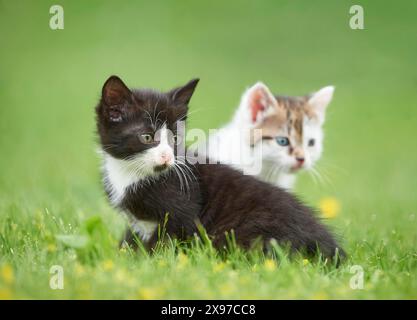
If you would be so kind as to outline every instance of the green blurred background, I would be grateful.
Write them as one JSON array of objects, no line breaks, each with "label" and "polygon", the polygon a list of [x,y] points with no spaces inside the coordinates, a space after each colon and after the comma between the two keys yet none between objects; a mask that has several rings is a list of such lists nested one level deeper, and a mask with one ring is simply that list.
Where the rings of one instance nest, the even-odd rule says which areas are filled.
[{"label": "green blurred background", "polygon": [[[417,158],[416,139],[417,62],[416,17],[417,3],[413,1],[389,3],[362,1],[365,13],[365,30],[350,30],[349,23],[351,1],[226,1],[197,2],[193,1],[87,1],[61,1],[65,14],[65,30],[49,29],[49,8],[55,1],[0,1],[0,36],[1,40],[0,79],[1,106],[0,111],[1,188],[2,198],[23,190],[38,194],[41,189],[85,194],[84,186],[88,184],[92,189],[99,189],[93,111],[103,83],[110,74],[118,74],[131,86],[142,86],[166,89],[183,83],[196,76],[202,78],[192,102],[191,127],[215,128],[228,121],[238,103],[243,90],[258,80],[264,81],[277,94],[305,94],[330,83],[336,86],[335,96],[328,113],[323,163],[328,162],[342,171],[328,167],[333,192],[347,191],[350,197],[356,196],[358,201],[371,202],[363,193],[380,196],[376,204],[387,201],[410,206],[417,183],[412,176]],[[308,192],[318,190],[300,186],[300,190]]]},{"label": "green blurred background", "polygon": [[[106,214],[106,218],[116,216],[106,202],[101,188],[95,131],[94,110],[102,85],[109,75],[117,74],[131,87],[153,87],[165,90],[184,83],[193,77],[200,77],[201,81],[192,100],[189,127],[216,128],[229,120],[245,88],[262,79],[276,94],[304,94],[331,84],[336,86],[334,99],[328,110],[324,156],[317,166],[325,178],[317,184],[307,173],[302,173],[295,192],[314,206],[324,196],[333,196],[343,205],[340,215],[332,222],[345,238],[347,248],[352,251],[360,241],[391,241],[387,252],[416,252],[416,174],[417,152],[416,134],[417,116],[417,1],[411,1],[146,1],[8,1],[0,0],[0,215],[12,216],[18,212],[30,213],[46,206],[58,216],[69,216],[79,211],[88,214]],[[54,4],[62,4],[65,14],[65,30],[49,29],[49,7]],[[354,4],[362,5],[365,12],[365,30],[352,30],[349,26],[349,8]]]}]

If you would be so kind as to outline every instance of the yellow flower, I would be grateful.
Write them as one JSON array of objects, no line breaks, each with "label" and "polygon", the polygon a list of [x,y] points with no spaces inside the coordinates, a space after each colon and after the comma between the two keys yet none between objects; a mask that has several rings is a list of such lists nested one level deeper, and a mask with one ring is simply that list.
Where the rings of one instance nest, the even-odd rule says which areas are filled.
[{"label": "yellow flower", "polygon": [[309,260],[307,259],[303,259],[302,263],[304,267],[305,266],[309,264]]},{"label": "yellow flower", "polygon": [[181,252],[178,256],[178,260],[177,269],[181,270],[182,269],[188,264],[188,258],[185,254]]},{"label": "yellow flower", "polygon": [[115,279],[120,282],[126,282],[130,279],[128,279],[128,274],[124,269],[121,269],[117,270],[117,271],[115,275]]},{"label": "yellow flower", "polygon": [[102,266],[105,271],[109,271],[113,269],[114,268],[114,264],[112,260],[108,259],[108,260],[103,261]]},{"label": "yellow flower", "polygon": [[12,300],[12,291],[11,293],[10,289],[4,288],[2,289],[0,289],[0,300]]},{"label": "yellow flower", "polygon": [[1,277],[5,283],[10,285],[11,284],[14,282],[14,273],[12,267],[8,264],[4,264],[0,269],[0,273]]},{"label": "yellow flower", "polygon": [[162,260],[158,260],[157,265],[159,268],[163,268],[167,266],[167,262],[165,260],[161,259]]},{"label": "yellow flower", "polygon": [[227,296],[231,294],[235,291],[235,286],[230,283],[225,283],[220,286],[219,289],[222,295]]},{"label": "yellow flower", "polygon": [[312,299],[315,300],[327,300],[328,298],[327,294],[324,292],[318,292],[312,296]]},{"label": "yellow flower", "polygon": [[119,250],[120,253],[122,254],[126,254],[127,252],[127,251],[126,247],[121,247]]},{"label": "yellow flower", "polygon": [[276,260],[270,259],[266,259],[264,263],[264,266],[265,270],[270,271],[272,271],[276,270],[277,266],[276,262],[274,261]]},{"label": "yellow flower", "polygon": [[77,263],[75,266],[74,270],[76,275],[78,276],[82,276],[85,272],[85,271],[84,267],[80,264]]},{"label": "yellow flower", "polygon": [[219,262],[221,263],[215,263],[213,266],[213,272],[216,273],[220,272],[225,268],[226,264],[223,262]]},{"label": "yellow flower", "polygon": [[47,245],[47,251],[51,253],[56,251],[56,249],[57,249],[55,244],[51,243]]},{"label": "yellow flower", "polygon": [[139,299],[148,300],[152,300],[160,298],[162,294],[162,290],[157,288],[145,287],[140,289],[139,288],[139,293],[138,295]]},{"label": "yellow flower", "polygon": [[79,284],[78,291],[78,295],[79,299],[86,300],[94,299],[93,298],[91,292],[91,286],[89,283],[83,282]]},{"label": "yellow flower", "polygon": [[250,279],[248,276],[243,276],[239,278],[239,282],[241,285],[245,285],[249,283]]},{"label": "yellow flower", "polygon": [[319,207],[322,213],[322,216],[326,218],[332,218],[336,217],[339,213],[341,209],[341,207],[340,203],[336,198],[332,197],[326,197],[321,199],[319,203]]}]

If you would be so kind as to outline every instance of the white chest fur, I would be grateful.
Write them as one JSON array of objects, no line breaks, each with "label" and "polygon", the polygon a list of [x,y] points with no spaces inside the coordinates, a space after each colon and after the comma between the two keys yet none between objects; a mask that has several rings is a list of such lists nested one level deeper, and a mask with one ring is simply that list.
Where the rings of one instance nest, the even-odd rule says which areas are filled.
[{"label": "white chest fur", "polygon": [[109,190],[111,203],[116,206],[120,203],[124,196],[126,189],[131,185],[138,182],[141,179],[132,173],[133,168],[132,168],[128,161],[117,159],[105,153],[104,156],[104,176],[106,188]]},{"label": "white chest fur", "polygon": [[[145,178],[137,174],[137,171],[133,171],[133,164],[124,160],[117,159],[106,153],[104,155],[104,182],[110,194],[110,201],[114,206],[118,206],[123,199],[126,191],[129,186],[136,183]],[[157,227],[157,223],[153,221],[143,220],[138,219],[129,212],[123,212],[127,218],[132,231],[139,235],[143,241],[148,241],[156,229]]]}]

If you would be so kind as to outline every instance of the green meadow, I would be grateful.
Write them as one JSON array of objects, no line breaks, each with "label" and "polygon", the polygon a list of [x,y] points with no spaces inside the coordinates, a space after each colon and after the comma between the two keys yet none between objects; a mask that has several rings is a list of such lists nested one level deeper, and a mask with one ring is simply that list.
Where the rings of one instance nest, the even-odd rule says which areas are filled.
[{"label": "green meadow", "polygon": [[[51,30],[49,9],[56,1],[0,1],[0,299],[346,299],[417,299],[417,171],[417,103],[417,2],[413,1],[246,1],[58,1],[64,8],[64,30]],[[349,258],[338,268],[321,260],[307,260],[299,256],[289,259],[285,251],[277,248],[268,257],[256,251],[247,253],[231,248],[226,256],[215,252],[207,242],[195,240],[188,248],[172,241],[160,246],[152,256],[118,249],[118,241],[125,227],[125,221],[107,202],[101,184],[94,111],[104,80],[116,73],[131,87],[151,87],[167,90],[197,76],[201,79],[191,103],[190,128],[216,128],[229,121],[244,89],[261,79],[276,93],[291,95],[308,93],[331,83],[337,89],[327,114],[324,155],[317,165],[320,177],[305,172],[300,174],[295,191],[308,204],[321,208],[326,221],[340,236]],[[364,7],[365,30],[351,30],[349,9],[355,3]],[[51,266],[61,266],[64,273],[64,289],[53,289],[56,274]]]}]

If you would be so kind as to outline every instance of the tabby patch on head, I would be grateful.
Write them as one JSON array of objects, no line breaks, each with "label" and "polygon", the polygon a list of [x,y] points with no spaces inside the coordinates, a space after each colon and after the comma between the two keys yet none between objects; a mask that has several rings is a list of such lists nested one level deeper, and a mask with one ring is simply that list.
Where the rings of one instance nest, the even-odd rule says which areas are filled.
[{"label": "tabby patch on head", "polygon": [[251,123],[251,135],[250,142],[253,147],[262,142],[262,159],[275,163],[282,171],[294,172],[302,168],[310,169],[321,156],[323,141],[323,133],[322,126],[325,120],[325,111],[332,98],[334,87],[330,86],[325,87],[310,95],[297,97],[275,96],[271,93],[267,86],[262,83],[257,83],[245,93],[243,103],[249,115],[248,119]]}]

